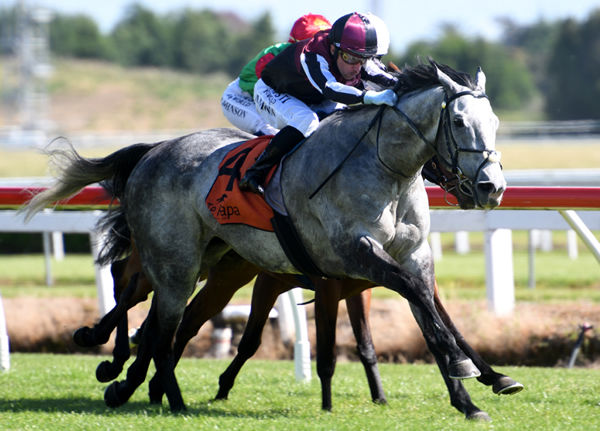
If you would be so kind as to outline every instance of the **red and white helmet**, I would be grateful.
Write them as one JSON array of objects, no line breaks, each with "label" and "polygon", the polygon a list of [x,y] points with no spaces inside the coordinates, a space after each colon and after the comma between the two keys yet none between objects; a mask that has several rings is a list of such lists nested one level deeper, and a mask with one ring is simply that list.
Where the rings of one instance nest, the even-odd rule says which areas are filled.
[{"label": "red and white helmet", "polygon": [[312,38],[317,32],[331,28],[331,23],[322,15],[309,13],[298,18],[293,25],[290,33],[289,42],[296,42],[310,38]]},{"label": "red and white helmet", "polygon": [[365,15],[355,12],[343,16],[334,22],[329,35],[330,41],[336,48],[360,57],[372,57],[378,54],[380,50],[378,42],[378,30],[377,26],[384,22],[380,20],[376,23],[375,20],[371,19],[372,15]]}]

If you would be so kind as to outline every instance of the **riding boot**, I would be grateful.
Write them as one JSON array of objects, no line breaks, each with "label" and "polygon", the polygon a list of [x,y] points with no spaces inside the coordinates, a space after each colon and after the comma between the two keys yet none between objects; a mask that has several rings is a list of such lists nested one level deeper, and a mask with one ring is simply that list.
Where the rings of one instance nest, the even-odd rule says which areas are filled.
[{"label": "riding boot", "polygon": [[304,137],[302,133],[292,126],[286,126],[277,133],[253,165],[246,172],[244,176],[239,183],[239,189],[244,190],[251,191],[258,194],[264,194],[264,190],[262,184],[271,168],[280,161],[282,157],[298,144]]}]

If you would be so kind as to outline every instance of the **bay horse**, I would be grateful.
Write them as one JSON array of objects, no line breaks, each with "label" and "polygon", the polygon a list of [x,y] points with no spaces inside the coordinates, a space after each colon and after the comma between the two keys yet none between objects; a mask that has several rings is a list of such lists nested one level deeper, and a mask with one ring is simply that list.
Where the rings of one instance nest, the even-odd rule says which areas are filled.
[{"label": "bay horse", "polygon": [[[229,252],[208,273],[205,284],[186,308],[181,324],[177,332],[174,347],[175,363],[179,360],[188,341],[196,335],[202,325],[220,312],[231,299],[237,290],[257,277],[252,294],[252,308],[247,326],[238,349],[238,354],[244,356],[244,362],[254,354],[260,345],[260,337],[270,311],[279,295],[302,284],[302,280],[283,275],[270,274],[241,259],[233,252]],[[116,306],[92,328],[86,327],[79,328],[74,334],[74,342],[83,347],[91,347],[106,343],[113,329],[117,328],[113,353],[113,361],[102,361],[97,368],[96,377],[101,383],[116,379],[130,355],[126,310],[147,299],[152,289],[140,266],[135,250],[128,258],[113,263],[111,270],[115,283]],[[371,291],[365,290],[356,294],[346,286],[341,286],[339,297],[335,299],[335,303],[342,299],[346,301],[349,318],[357,343],[358,355],[364,367],[373,402],[386,403],[368,321]],[[163,393],[159,381],[152,379],[150,397],[153,403],[160,402]],[[328,400],[324,399],[324,409],[331,409],[331,395]],[[326,388],[325,393],[330,394],[331,390]],[[216,399],[227,398],[218,395]]]},{"label": "bay horse", "polygon": [[[361,279],[396,291],[406,298],[445,380],[477,377],[481,373],[457,343],[456,339],[435,308],[433,259],[426,239],[429,232],[429,211],[426,192],[420,174],[423,163],[435,156],[451,171],[464,178],[463,188],[470,192],[477,207],[489,209],[498,206],[506,186],[495,147],[495,137],[498,121],[485,94],[485,76],[480,68],[474,80],[468,75],[431,61],[403,71],[395,90],[401,96],[394,107],[366,107],[333,114],[285,161],[281,174],[281,189],[286,210],[309,254],[328,277]],[[145,378],[150,360],[154,359],[158,375],[172,411],[184,410],[185,406],[175,375],[172,342],[199,275],[213,267],[231,248],[244,259],[268,271],[276,273],[298,273],[274,233],[242,225],[219,225],[203,201],[218,174],[219,163],[232,146],[240,145],[245,135],[216,128],[158,144],[139,161],[127,181],[121,203],[140,255],[143,268],[155,291],[135,362],[128,369],[126,380],[113,383],[105,393],[105,399],[116,406],[125,403]],[[29,217],[50,203],[67,197],[86,185],[112,177],[120,164],[111,156],[93,161],[97,169],[89,169],[85,159],[78,156],[70,159],[54,186],[34,197],[26,207]],[[341,162],[331,176],[331,161]]]}]

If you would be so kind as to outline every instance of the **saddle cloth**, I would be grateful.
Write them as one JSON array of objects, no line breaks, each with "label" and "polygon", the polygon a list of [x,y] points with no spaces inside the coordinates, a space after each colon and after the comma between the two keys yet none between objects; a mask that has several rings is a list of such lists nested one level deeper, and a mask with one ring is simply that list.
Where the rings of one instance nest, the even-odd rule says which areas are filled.
[{"label": "saddle cloth", "polygon": [[[267,231],[274,231],[271,221],[274,215],[272,208],[267,204],[262,196],[251,192],[244,192],[239,189],[239,181],[263,151],[271,139],[272,135],[266,135],[245,142],[226,154],[219,166],[218,175],[205,200],[207,206],[217,221],[221,224],[243,224]],[[265,186],[269,182],[276,168],[273,167],[266,178]]]}]

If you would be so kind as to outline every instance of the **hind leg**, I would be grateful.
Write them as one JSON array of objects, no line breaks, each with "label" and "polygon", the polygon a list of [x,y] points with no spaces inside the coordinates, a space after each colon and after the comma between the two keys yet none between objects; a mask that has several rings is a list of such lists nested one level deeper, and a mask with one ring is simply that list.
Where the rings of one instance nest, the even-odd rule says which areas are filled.
[{"label": "hind leg", "polygon": [[[244,260],[234,252],[230,252],[221,259],[209,272],[205,286],[200,290],[186,308],[180,325],[177,331],[173,349],[175,366],[179,360],[188,341],[197,334],[204,323],[222,311],[237,290],[250,282],[255,276],[259,270],[256,266]],[[149,383],[149,395],[151,403],[161,403],[163,392],[160,377],[156,373]]]},{"label": "hind leg", "polygon": [[117,324],[115,340],[115,346],[113,350],[113,361],[104,361],[99,364],[96,371],[96,378],[101,382],[107,382],[116,378],[121,372],[125,363],[130,358],[130,353],[128,333],[128,327],[127,310],[146,299],[152,288],[149,282],[143,273],[137,251],[134,246],[131,255],[127,258],[114,263],[111,267],[111,271],[114,282],[115,299],[117,303],[116,310],[116,314],[120,314],[120,318]]},{"label": "hind leg", "polygon": [[219,378],[219,389],[215,399],[220,400],[227,399],[228,395],[234,384],[236,378],[245,362],[256,353],[260,345],[263,328],[268,319],[269,312],[273,307],[278,296],[291,288],[289,284],[274,278],[265,272],[259,274],[255,283],[252,295],[251,312],[242,337],[238,346],[238,351],[232,362]]},{"label": "hind leg", "polygon": [[387,401],[383,388],[377,362],[377,357],[371,336],[371,332],[368,318],[368,314],[370,309],[371,289],[367,289],[359,294],[346,298],[346,303],[349,317],[353,332],[357,342],[357,348],[360,360],[365,370],[373,402],[386,405]]},{"label": "hind leg", "polygon": [[149,365],[153,355],[155,335],[157,328],[156,302],[154,297],[152,304],[145,322],[137,355],[135,360],[128,369],[126,379],[118,382],[114,382],[106,388],[104,395],[105,404],[109,407],[116,408],[126,403],[137,388],[142,384],[145,379]]}]

